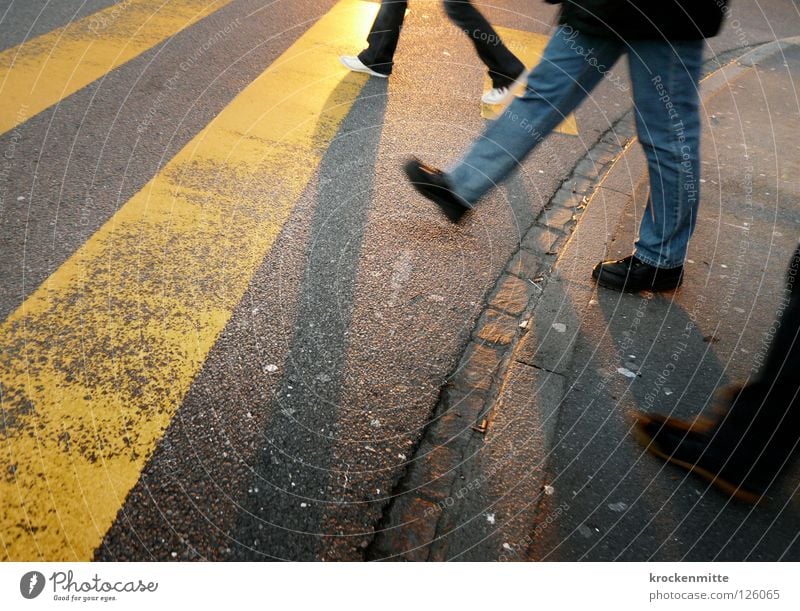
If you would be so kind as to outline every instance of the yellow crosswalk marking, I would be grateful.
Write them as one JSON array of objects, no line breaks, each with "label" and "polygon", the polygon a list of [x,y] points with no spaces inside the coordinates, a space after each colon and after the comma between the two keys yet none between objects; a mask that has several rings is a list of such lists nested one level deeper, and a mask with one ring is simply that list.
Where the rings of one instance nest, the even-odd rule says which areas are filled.
[{"label": "yellow crosswalk marking", "polygon": [[219,114],[0,326],[0,389],[3,427],[0,431],[0,545],[3,560],[90,560],[145,464],[242,295],[358,95],[367,77],[344,71],[337,56],[361,48],[378,4],[343,0],[313,26]]},{"label": "yellow crosswalk marking", "polygon": [[[520,60],[528,68],[534,67],[540,60],[549,38],[545,35],[502,27],[494,27],[504,43]],[[578,135],[577,125],[574,114],[569,114],[554,131],[570,135]],[[503,107],[482,104],[481,112],[484,118],[492,120],[496,119],[502,111]],[[491,81],[487,75],[484,81],[484,90],[491,88]]]},{"label": "yellow crosswalk marking", "polygon": [[123,0],[117,4],[0,53],[0,134],[4,133],[175,34],[229,3],[231,0]]}]

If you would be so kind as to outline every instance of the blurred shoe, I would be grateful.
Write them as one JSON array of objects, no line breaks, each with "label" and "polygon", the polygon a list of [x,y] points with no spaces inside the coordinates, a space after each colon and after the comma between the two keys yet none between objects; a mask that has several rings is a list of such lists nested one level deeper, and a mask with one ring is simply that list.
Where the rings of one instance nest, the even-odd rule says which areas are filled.
[{"label": "blurred shoe", "polygon": [[498,105],[503,104],[513,96],[514,92],[519,85],[527,80],[528,72],[527,70],[521,73],[513,83],[508,86],[502,87],[497,87],[485,92],[482,96],[481,101],[486,104],[493,105]]},{"label": "blurred shoe", "polygon": [[450,221],[457,223],[465,213],[471,209],[472,205],[455,193],[447,177],[441,170],[424,164],[416,158],[412,158],[404,165],[404,171],[416,190],[425,197],[437,204]]},{"label": "blurred shoe", "polygon": [[482,96],[481,101],[486,104],[497,105],[504,103],[511,95],[511,91],[509,87],[500,87],[498,88],[494,88],[486,92]]},{"label": "blurred shoe", "polygon": [[377,72],[367,66],[356,56],[340,56],[340,61],[344,66],[352,71],[364,73],[381,78],[388,78],[389,75]]},{"label": "blurred shoe", "polygon": [[714,437],[713,430],[704,424],[698,425],[655,414],[640,413],[635,414],[634,435],[641,445],[649,452],[668,462],[698,475],[728,495],[745,503],[756,504],[762,501],[772,478],[767,478],[744,465],[741,461],[735,462],[730,452],[722,449],[725,444]]},{"label": "blurred shoe", "polygon": [[598,284],[603,287],[626,292],[638,292],[643,290],[658,291],[665,291],[675,289],[681,285],[683,276],[683,267],[665,269],[652,266],[638,259],[633,254],[625,258],[601,262],[596,265],[591,276],[596,279]]}]

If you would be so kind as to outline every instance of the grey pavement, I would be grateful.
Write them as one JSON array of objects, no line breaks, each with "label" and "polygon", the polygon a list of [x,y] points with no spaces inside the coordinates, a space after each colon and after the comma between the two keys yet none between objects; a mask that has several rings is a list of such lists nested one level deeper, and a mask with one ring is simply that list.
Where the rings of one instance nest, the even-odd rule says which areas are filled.
[{"label": "grey pavement", "polygon": [[[597,260],[629,255],[647,194],[643,156],[635,143],[620,157],[596,189],[553,269],[542,278],[543,294],[534,297],[532,316],[496,385],[497,395],[485,417],[486,429],[473,434],[446,495],[421,497],[423,512],[392,515],[376,557],[448,560],[643,561],[800,560],[800,469],[794,468],[771,493],[768,503],[755,508],[732,501],[702,480],[658,461],[636,444],[630,433],[630,415],[636,410],[652,410],[689,419],[711,409],[722,388],[746,382],[760,364],[783,292],[784,271],[800,236],[800,142],[800,101],[795,88],[800,71],[800,40],[762,47],[714,74],[703,86],[702,198],[697,230],[691,244],[683,287],[667,294],[623,294],[596,287],[589,275]],[[420,526],[433,514],[438,524],[427,532]],[[441,448],[453,447],[452,440],[442,440]]]},{"label": "grey pavement", "polygon": [[[712,410],[720,388],[745,382],[756,372],[768,344],[768,334],[784,291],[785,268],[800,236],[799,157],[800,104],[796,87],[800,73],[800,40],[790,46],[774,47],[729,67],[713,80],[704,99],[703,192],[697,230],[691,244],[683,287],[669,295],[620,295],[604,289],[592,291],[587,272],[598,252],[595,230],[608,229],[607,256],[628,255],[643,204],[642,190],[622,195],[622,206],[607,205],[605,218],[581,225],[558,267],[558,276],[566,287],[564,304],[571,302],[580,313],[581,321],[565,382],[569,389],[559,407],[557,430],[544,477],[555,491],[541,510],[547,512],[550,505],[569,504],[569,508],[535,539],[527,554],[533,559],[612,560],[800,560],[800,471],[790,472],[765,505],[754,508],[730,500],[703,481],[646,455],[631,439],[628,415],[639,408],[687,418]],[[605,201],[621,197],[609,192]]]},{"label": "grey pavement", "polygon": [[[541,214],[564,229],[575,224],[568,206],[547,208],[582,159],[603,141],[612,157],[629,135],[619,121],[630,108],[630,96],[605,81],[577,113],[579,137],[557,134],[527,160],[517,175],[483,202],[478,216],[456,231],[409,188],[399,167],[411,153],[442,165],[454,160],[484,127],[478,104],[483,72],[467,39],[451,31],[431,37],[429,25],[443,18],[438,1],[413,5],[391,80],[368,83],[226,327],[96,554],[99,560],[360,559],[379,556],[390,530],[375,536],[403,495],[401,483],[412,464],[438,465],[424,453],[439,402],[462,358],[470,358],[485,399],[497,392],[496,411],[483,413],[485,402],[459,397],[465,413],[474,406],[479,432],[454,416],[445,424],[470,437],[467,458],[488,440],[499,439],[486,463],[501,477],[484,486],[485,468],[470,460],[451,483],[454,493],[477,479],[487,499],[466,495],[467,512],[441,528],[468,534],[426,558],[498,559],[501,555],[553,559],[648,556],[662,533],[696,515],[732,517],[711,527],[741,534],[756,519],[755,533],[737,548],[777,550],[775,538],[796,558],[784,526],[793,513],[753,514],[726,508],[701,488],[704,509],[659,514],[657,537],[647,530],[622,554],[621,513],[604,514],[608,505],[637,507],[638,496],[623,495],[602,478],[631,473],[653,488],[644,498],[661,512],[671,485],[696,493],[690,481],[676,480],[633,446],[619,414],[634,407],[634,385],[647,383],[671,344],[668,326],[683,325],[700,293],[707,298],[695,314],[712,340],[692,344],[709,352],[686,414],[702,408],[717,381],[741,380],[757,347],[778,293],[775,289],[797,231],[786,229],[790,209],[767,198],[797,196],[795,176],[796,107],[770,107],[774,131],[759,110],[782,99],[772,95],[754,99],[763,85],[790,86],[785,67],[763,65],[711,102],[721,108],[708,116],[707,175],[704,214],[692,256],[698,271],[672,300],[648,299],[647,316],[631,347],[643,376],[631,384],[617,375],[613,344],[626,329],[632,298],[594,293],[585,273],[607,246],[609,255],[626,249],[641,201],[630,196],[643,171],[634,154],[617,161],[567,244],[565,232],[530,234]],[[0,214],[0,313],[9,315],[198,132],[334,4],[334,0],[277,2],[237,0],[0,137],[0,151],[11,152],[11,170],[2,177],[4,204]],[[768,0],[757,3],[735,2],[732,16],[740,22],[710,42],[711,54],[722,56],[798,32],[797,2]],[[108,0],[49,2],[2,2],[0,44],[5,49],[113,3]],[[544,289],[548,292],[528,337],[538,337],[549,317],[563,325],[571,346],[536,354],[529,342],[519,342],[521,363],[487,374],[496,341],[520,333],[514,318],[530,312],[523,302]],[[495,24],[545,34],[551,28],[556,8],[539,2],[511,0],[484,7]],[[715,308],[713,299],[730,293],[736,254],[720,255],[743,222],[752,223],[752,243],[769,243],[768,256],[746,261],[730,301]],[[753,151],[753,203],[744,219],[735,218],[744,127]],[[210,49],[164,94],[177,66],[232,23],[239,25]],[[463,355],[476,332],[490,338],[487,352]],[[552,267],[551,249],[562,254],[556,273],[535,289],[536,279]],[[606,394],[595,392],[599,371],[609,375]],[[521,244],[539,256],[516,259]],[[749,109],[748,122],[725,116]],[[581,387],[598,403],[589,411]],[[686,554],[670,542],[670,558]],[[581,451],[592,438],[598,451]],[[146,135],[136,130],[148,118]]]}]

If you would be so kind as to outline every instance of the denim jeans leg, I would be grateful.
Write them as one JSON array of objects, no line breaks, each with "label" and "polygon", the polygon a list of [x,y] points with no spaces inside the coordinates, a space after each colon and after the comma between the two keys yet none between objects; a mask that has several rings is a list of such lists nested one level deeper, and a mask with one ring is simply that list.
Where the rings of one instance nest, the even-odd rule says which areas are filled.
[{"label": "denim jeans leg", "polygon": [[357,56],[361,62],[375,71],[387,75],[391,74],[393,65],[393,58],[399,39],[400,33],[404,20],[408,2],[404,0],[383,0],[368,36],[368,47]]},{"label": "denim jeans leg", "polygon": [[681,266],[685,259],[689,240],[695,227],[700,193],[699,158],[700,126],[698,84],[702,63],[703,41],[648,41],[631,41],[628,53],[636,114],[637,133],[647,158],[650,183],[650,195],[635,245],[635,256],[648,264],[667,269]]},{"label": "denim jeans leg", "polygon": [[456,193],[470,203],[475,203],[484,194],[501,181],[570,113],[577,107],[610,69],[623,51],[623,45],[615,39],[584,36],[568,26],[561,26],[550,39],[541,61],[530,73],[525,93],[514,100],[500,117],[490,125],[474,143],[463,159],[448,172],[448,177]]},{"label": "denim jeans leg", "polygon": [[444,9],[450,20],[470,38],[482,62],[487,66],[493,87],[507,87],[517,79],[525,70],[524,64],[507,48],[498,35],[486,19],[469,1],[461,0],[444,0]]}]

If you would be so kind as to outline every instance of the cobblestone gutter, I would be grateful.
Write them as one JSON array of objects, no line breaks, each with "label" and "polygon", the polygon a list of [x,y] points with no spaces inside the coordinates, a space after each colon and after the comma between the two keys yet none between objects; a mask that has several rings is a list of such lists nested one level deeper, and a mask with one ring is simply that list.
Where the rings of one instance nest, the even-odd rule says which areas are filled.
[{"label": "cobblestone gutter", "polygon": [[[441,392],[440,399],[411,464],[396,488],[366,555],[367,559],[444,560],[455,558],[488,560],[523,557],[525,546],[521,540],[515,544],[520,557],[508,543],[484,544],[490,538],[504,535],[494,525],[493,503],[487,500],[493,477],[515,482],[516,493],[527,496],[527,509],[539,507],[539,514],[554,515],[564,508],[548,507],[547,490],[528,460],[526,469],[518,472],[521,455],[532,456],[531,445],[547,448],[555,428],[557,407],[566,390],[563,372],[568,363],[570,334],[542,343],[542,333],[563,331],[554,316],[577,328],[578,322],[565,313],[553,268],[583,212],[615,164],[631,144],[635,133],[633,111],[627,112],[585,154],[524,235],[519,248],[501,274],[474,329],[460,363]],[[752,60],[755,53],[745,54],[748,48],[737,48],[706,62],[707,77],[743,55]],[[529,418],[503,422],[503,402],[532,405]],[[533,526],[527,522],[516,526],[516,538]],[[486,520],[482,525],[460,523],[467,517],[471,522]],[[524,521],[524,512],[513,513]],[[545,465],[538,464],[539,477]]]},{"label": "cobblestone gutter", "polygon": [[371,559],[444,560],[447,556],[447,546],[439,543],[441,535],[457,525],[450,524],[449,514],[462,485],[477,482],[468,476],[470,459],[486,442],[484,434],[492,424],[495,406],[503,395],[507,369],[515,363],[523,363],[535,368],[546,364],[540,349],[533,345],[533,335],[527,333],[550,278],[553,265],[596,188],[628,145],[634,133],[633,115],[628,111],[582,158],[524,235],[520,246],[498,279],[458,366],[443,389],[438,403],[413,462],[397,488],[367,555]]}]

